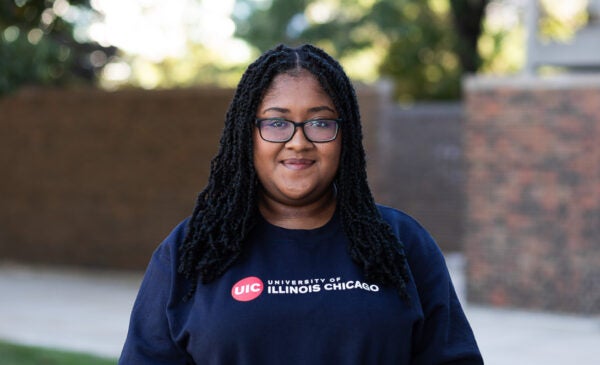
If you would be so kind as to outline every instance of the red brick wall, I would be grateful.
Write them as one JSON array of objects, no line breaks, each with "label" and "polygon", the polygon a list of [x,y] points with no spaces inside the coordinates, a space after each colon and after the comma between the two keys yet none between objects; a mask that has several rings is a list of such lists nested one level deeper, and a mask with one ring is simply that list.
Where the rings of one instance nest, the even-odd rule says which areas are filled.
[{"label": "red brick wall", "polygon": [[[133,269],[144,268],[155,247],[174,225],[191,213],[197,193],[206,185],[210,160],[217,150],[225,112],[232,96],[232,90],[198,89],[159,91],[130,90],[109,93],[95,90],[37,90],[31,89],[0,100],[0,258],[30,263],[81,265]],[[462,156],[453,152],[460,148],[461,109],[459,105],[401,109],[372,88],[359,86],[357,90],[360,103],[369,176],[374,195],[379,202],[404,210],[421,221],[436,238],[444,250],[453,251],[460,249],[462,229]]]},{"label": "red brick wall", "polygon": [[[0,100],[0,230],[0,259],[34,263],[78,265],[134,269],[144,268],[154,248],[175,225],[192,212],[197,193],[206,185],[211,158],[217,151],[226,110],[233,94],[233,90],[199,89],[154,91],[133,90],[114,92],[94,90],[48,90],[30,89]],[[365,130],[372,124],[379,100],[376,92],[368,88],[359,88]],[[376,134],[366,132],[365,144],[369,150]]]},{"label": "red brick wall", "polygon": [[216,151],[226,109],[232,94],[229,90],[198,89],[176,91],[123,91],[112,93],[89,90],[73,91],[28,90],[0,101],[0,171],[4,172],[0,184],[0,250],[2,257],[20,261],[128,268],[143,268],[147,263],[150,253],[171,228],[191,212],[196,195],[206,183],[209,162]]},{"label": "red brick wall", "polygon": [[465,246],[468,260],[468,294],[470,300],[495,305],[590,313],[600,313],[600,76],[563,77],[548,79],[507,79],[497,80],[473,78],[466,81],[466,104],[465,153],[468,165],[466,192],[467,197]]},{"label": "red brick wall", "polygon": [[379,133],[377,146],[378,150],[377,160],[369,157],[369,161],[379,164],[378,175],[371,174],[371,181],[377,188],[375,193],[378,201],[405,211],[427,228],[445,252],[456,252],[462,249],[464,229],[464,159],[462,148],[463,109],[460,103],[416,104],[409,107],[401,107],[391,104],[385,108],[386,112],[379,121],[377,129]]}]

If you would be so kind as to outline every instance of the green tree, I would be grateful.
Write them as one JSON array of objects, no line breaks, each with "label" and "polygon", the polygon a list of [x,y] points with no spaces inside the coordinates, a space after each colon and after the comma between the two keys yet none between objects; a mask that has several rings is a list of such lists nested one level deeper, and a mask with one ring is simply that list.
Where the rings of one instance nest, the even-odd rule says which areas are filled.
[{"label": "green tree", "polygon": [[116,51],[115,47],[103,47],[93,42],[76,39],[74,32],[74,22],[76,17],[90,17],[95,15],[88,0],[4,0],[0,4],[0,96],[13,91],[24,85],[61,85],[77,83],[93,83],[96,79],[99,71]]},{"label": "green tree", "polygon": [[399,22],[387,21],[385,31],[390,41],[387,53],[380,67],[381,73],[388,76],[394,81],[396,97],[402,101],[407,101],[427,99],[454,99],[460,95],[460,86],[461,68],[455,51],[458,41],[456,33],[452,31],[451,21],[447,9],[435,9],[427,2],[413,1],[400,5],[390,2],[379,2],[374,9],[374,16],[403,19]]},{"label": "green tree", "polygon": [[247,0],[238,0],[237,5],[238,9],[243,8],[244,11],[242,16],[234,14],[234,19],[236,22],[236,34],[244,39],[260,50],[265,51],[277,43],[296,44],[299,40],[299,33],[294,31],[294,19],[302,19],[305,8],[312,0],[287,0],[283,1],[277,0],[272,1],[270,5],[264,6],[265,1]]},{"label": "green tree", "polygon": [[[454,99],[460,97],[460,79],[464,73],[477,71],[481,64],[477,49],[477,41],[482,30],[481,24],[488,0],[376,0],[372,1],[328,0],[274,0],[270,1],[238,0],[238,8],[243,9],[234,18],[238,26],[237,35],[262,51],[280,42],[291,44],[310,42],[321,46],[338,58],[350,57],[370,48],[382,54],[378,69],[381,75],[391,78],[395,85],[396,97],[401,100]],[[315,6],[330,7],[326,21],[315,22],[310,15]]]}]

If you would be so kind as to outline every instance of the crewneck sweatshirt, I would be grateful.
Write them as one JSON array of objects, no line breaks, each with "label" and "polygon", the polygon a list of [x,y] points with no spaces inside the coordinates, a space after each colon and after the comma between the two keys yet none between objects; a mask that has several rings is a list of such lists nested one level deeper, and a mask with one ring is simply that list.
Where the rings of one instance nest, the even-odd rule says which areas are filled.
[{"label": "crewneck sweatshirt", "polygon": [[407,258],[410,280],[407,286],[410,301],[402,300],[396,290],[367,280],[361,268],[349,256],[347,239],[337,212],[325,226],[310,230],[286,229],[272,225],[261,217],[245,241],[243,253],[223,275],[209,284],[198,283],[193,299],[182,300],[189,289],[190,282],[177,273],[179,255],[178,250],[184,238],[188,220],[179,224],[155,251],[148,267],[132,311],[129,330],[119,364],[262,364],[328,364],[483,364],[474,336],[456,295],[441,251],[424,228],[409,216],[395,209],[378,206],[383,217],[390,225],[404,248]]}]

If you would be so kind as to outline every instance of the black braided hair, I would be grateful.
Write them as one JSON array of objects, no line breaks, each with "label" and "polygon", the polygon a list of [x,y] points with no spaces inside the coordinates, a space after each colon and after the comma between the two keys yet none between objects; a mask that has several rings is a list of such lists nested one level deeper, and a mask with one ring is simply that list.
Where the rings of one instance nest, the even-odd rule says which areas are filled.
[{"label": "black braided hair", "polygon": [[406,284],[408,280],[407,265],[403,247],[388,224],[384,221],[376,206],[367,182],[365,155],[363,145],[359,110],[354,88],[339,63],[321,49],[308,45],[295,48],[280,45],[266,52],[250,65],[241,79],[227,113],[219,150],[211,163],[208,185],[199,195],[189,223],[187,234],[180,249],[180,259],[179,272],[192,281],[188,298],[192,296],[198,282],[208,283],[222,275],[235,261],[241,253],[244,239],[255,224],[258,213],[257,200],[259,185],[253,164],[252,130],[258,106],[275,76],[284,73],[294,74],[303,69],[312,73],[332,100],[342,122],[342,149],[339,167],[335,180],[337,188],[337,205],[344,231],[349,239],[349,255],[363,269],[367,279],[374,282],[395,287],[404,299],[408,299]]}]

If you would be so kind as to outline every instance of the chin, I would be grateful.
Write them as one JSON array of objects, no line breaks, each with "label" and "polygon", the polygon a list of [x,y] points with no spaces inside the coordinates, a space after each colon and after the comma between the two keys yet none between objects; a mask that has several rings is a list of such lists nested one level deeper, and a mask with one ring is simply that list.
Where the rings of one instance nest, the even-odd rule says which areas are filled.
[{"label": "chin", "polygon": [[290,205],[298,206],[303,205],[314,203],[328,198],[329,194],[327,189],[323,191],[315,191],[315,190],[298,193],[299,192],[294,193],[290,192],[282,195],[283,201],[287,201],[290,202]]}]

